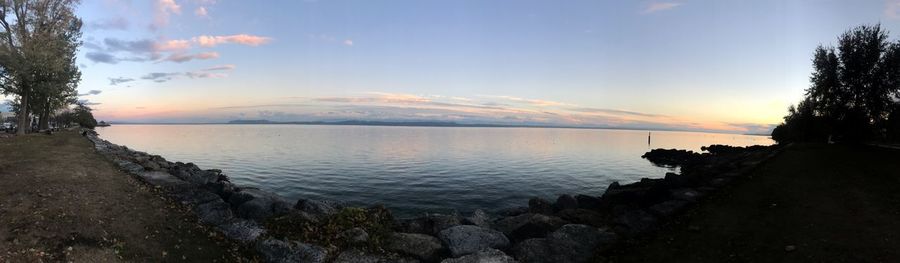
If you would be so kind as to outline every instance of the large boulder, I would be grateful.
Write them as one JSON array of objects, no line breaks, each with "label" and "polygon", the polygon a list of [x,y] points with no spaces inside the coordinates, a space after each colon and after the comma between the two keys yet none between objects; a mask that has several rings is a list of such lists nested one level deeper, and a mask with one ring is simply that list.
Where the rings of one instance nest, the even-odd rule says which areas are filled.
[{"label": "large boulder", "polygon": [[652,206],[648,208],[651,213],[659,217],[670,217],[683,211],[691,204],[687,201],[681,200],[669,200]]},{"label": "large boulder", "polygon": [[229,203],[236,208],[236,215],[242,218],[260,221],[273,216],[277,216],[287,214],[291,209],[290,204],[283,198],[273,193],[254,188],[242,188],[231,195],[229,199]]},{"label": "large boulder", "polygon": [[647,233],[657,228],[659,222],[657,218],[651,214],[642,210],[629,210],[616,217],[613,221],[616,231],[625,236],[631,237]]},{"label": "large boulder", "polygon": [[548,201],[538,197],[534,197],[529,200],[529,212],[532,213],[538,214],[553,215],[554,209],[553,204]]},{"label": "large boulder", "polygon": [[496,249],[486,249],[473,254],[471,254],[456,258],[451,258],[441,261],[441,263],[516,263],[517,261],[511,257],[507,255],[501,251]]},{"label": "large boulder", "polygon": [[220,225],[228,222],[234,218],[233,213],[229,205],[220,199],[217,199],[212,201],[196,205],[193,208],[194,213],[199,217],[201,222],[213,225]]},{"label": "large boulder", "polygon": [[516,257],[521,262],[533,263],[556,262],[569,262],[578,263],[591,261],[595,252],[607,249],[613,245],[617,238],[615,234],[604,229],[600,229],[585,225],[575,224],[570,224],[562,227],[545,238],[539,238],[529,239],[519,243],[512,250]]},{"label": "large boulder", "polygon": [[334,201],[313,200],[307,199],[300,199],[294,204],[294,209],[300,210],[305,212],[311,215],[319,217],[324,217],[333,215],[340,211],[344,206],[342,203]]},{"label": "large boulder", "polygon": [[578,195],[574,197],[578,203],[578,208],[585,209],[596,210],[600,210],[603,206],[601,198],[587,195]]},{"label": "large boulder", "polygon": [[527,213],[529,212],[529,207],[521,206],[517,207],[515,207],[505,208],[498,211],[497,212],[498,215],[503,216],[509,217],[510,216],[515,216]]},{"label": "large boulder", "polygon": [[476,209],[471,216],[463,218],[463,224],[472,225],[489,228],[490,226],[490,219],[488,215],[484,211],[480,209]]},{"label": "large boulder", "polygon": [[327,252],[324,248],[317,246],[299,242],[291,242],[274,239],[267,239],[257,244],[256,249],[266,262],[289,263],[300,262],[307,263],[317,263],[324,262],[327,256]]},{"label": "large boulder", "polygon": [[499,230],[512,240],[515,241],[538,237],[543,237],[547,234],[566,224],[566,222],[560,218],[541,214],[527,213],[516,216],[509,217],[496,221],[493,225],[495,229]]},{"label": "large boulder", "polygon": [[380,256],[367,253],[363,251],[356,249],[350,249],[340,253],[332,262],[335,263],[379,263],[384,262],[387,260]]},{"label": "large boulder", "polygon": [[471,225],[459,225],[444,230],[439,233],[439,238],[446,246],[450,250],[452,257],[457,257],[478,252],[482,250],[490,248],[503,249],[509,246],[510,242],[504,234],[498,231]]},{"label": "large boulder", "polygon": [[460,217],[457,213],[449,214],[425,213],[424,215],[416,218],[404,220],[400,222],[400,229],[402,232],[419,233],[431,235],[436,235],[441,231],[448,228],[462,224],[461,223]]},{"label": "large boulder", "polygon": [[260,226],[256,223],[252,221],[237,218],[228,222],[218,225],[218,229],[228,238],[239,241],[243,243],[250,243],[266,232],[265,229]]},{"label": "large boulder", "polygon": [[604,216],[600,213],[593,210],[583,209],[565,209],[556,213],[562,219],[571,223],[580,224],[584,224],[599,227],[606,225],[606,220]]},{"label": "large boulder", "polygon": [[567,194],[563,194],[558,197],[555,204],[554,205],[555,211],[559,211],[567,209],[577,209],[578,207],[578,203],[577,199]]},{"label": "large boulder", "polygon": [[443,249],[443,247],[440,240],[432,236],[418,233],[395,233],[390,236],[385,245],[385,249],[389,251],[403,254],[413,256],[421,260],[430,261],[437,259],[440,255]]}]

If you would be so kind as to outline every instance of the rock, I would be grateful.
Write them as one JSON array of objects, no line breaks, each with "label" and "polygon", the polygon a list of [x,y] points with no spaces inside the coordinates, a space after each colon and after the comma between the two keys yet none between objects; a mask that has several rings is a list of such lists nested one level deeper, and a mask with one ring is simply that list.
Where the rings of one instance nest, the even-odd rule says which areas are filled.
[{"label": "rock", "polygon": [[217,199],[213,201],[200,204],[193,207],[194,213],[199,217],[201,222],[208,224],[214,225],[218,225],[226,223],[234,218],[233,213],[229,205],[220,199]]},{"label": "rock", "polygon": [[539,238],[529,239],[521,242],[512,249],[517,259],[521,262],[572,262],[576,263],[583,262],[591,262],[595,251],[602,251],[612,246],[617,239],[616,235],[608,231],[585,225],[575,224],[570,224],[564,226],[550,234],[547,238]]},{"label": "rock", "polygon": [[632,236],[646,233],[656,228],[658,224],[658,220],[652,215],[642,210],[631,210],[615,218],[614,221],[617,231],[627,236]]},{"label": "rock", "polygon": [[484,211],[480,209],[476,209],[471,216],[464,218],[462,224],[473,225],[489,228],[490,226],[490,220],[488,216]]},{"label": "rock", "polygon": [[507,255],[501,251],[496,249],[486,249],[473,254],[462,256],[462,257],[446,259],[440,262],[443,263],[516,263],[517,261],[511,257]]},{"label": "rock", "polygon": [[560,218],[539,214],[528,213],[516,216],[504,218],[494,223],[494,228],[500,231],[514,241],[537,237],[543,237],[547,234],[566,224],[566,222]]},{"label": "rock", "polygon": [[586,195],[578,195],[574,198],[576,199],[578,204],[578,208],[585,209],[595,210],[599,210],[602,209],[603,205],[602,206],[602,201],[599,197],[595,197]]},{"label": "rock", "polygon": [[529,200],[529,212],[537,214],[553,215],[554,210],[553,209],[553,205],[549,202],[541,198],[536,197]]},{"label": "rock", "polygon": [[342,239],[352,244],[364,244],[368,242],[369,236],[367,232],[363,228],[355,227],[350,229],[346,230],[340,234]]},{"label": "rock", "polygon": [[503,216],[515,216],[530,212],[528,207],[521,206],[519,207],[514,207],[502,209],[496,214]]},{"label": "rock", "polygon": [[146,172],[142,171],[136,174],[145,182],[155,186],[174,188],[185,188],[189,186],[188,183],[170,174],[165,172],[155,171],[150,171]]},{"label": "rock", "polygon": [[220,225],[218,227],[223,233],[227,237],[231,239],[237,240],[244,243],[248,243],[254,241],[261,235],[265,233],[265,229],[264,229],[254,222],[252,221],[240,219],[235,219],[231,221]]},{"label": "rock", "polygon": [[673,198],[690,202],[696,202],[699,198],[703,197],[701,193],[695,190],[688,188],[681,188],[683,189],[678,189],[672,190],[670,191]]},{"label": "rock", "polygon": [[555,204],[554,205],[555,211],[558,211],[566,209],[577,209],[578,207],[578,203],[577,199],[567,194],[563,194],[558,197]]},{"label": "rock", "polygon": [[386,261],[383,257],[373,255],[357,249],[351,249],[340,253],[332,262],[335,263],[380,263]]},{"label": "rock", "polygon": [[324,262],[327,256],[327,252],[324,248],[300,242],[290,242],[274,239],[268,239],[257,244],[256,249],[266,262],[282,262],[286,263],[291,262],[304,262],[315,263]]},{"label": "rock", "polygon": [[294,210],[295,209],[306,212],[312,215],[317,216],[330,216],[335,214],[339,211],[344,207],[341,203],[332,201],[324,201],[304,199],[299,199],[294,206]]},{"label": "rock", "polygon": [[651,206],[648,210],[655,215],[661,217],[670,217],[682,211],[688,207],[689,202],[682,200],[670,200]]},{"label": "rock", "polygon": [[702,161],[702,155],[692,151],[672,149],[654,149],[641,156],[641,157],[646,159],[652,163],[659,166],[669,166],[667,167],[693,165]]},{"label": "rock", "polygon": [[469,225],[459,225],[444,230],[439,233],[439,238],[447,247],[450,251],[453,257],[457,257],[478,252],[484,249],[492,248],[503,249],[509,246],[510,242],[504,234],[495,230]]},{"label": "rock", "polygon": [[211,202],[217,200],[222,200],[219,196],[211,192],[207,191],[203,189],[192,188],[187,190],[171,194],[172,197],[183,204],[201,204]]},{"label": "rock", "polygon": [[603,215],[593,210],[583,209],[566,209],[558,212],[557,215],[562,219],[571,223],[591,225],[592,226],[599,227],[604,226],[606,221]]},{"label": "rock", "polygon": [[145,169],[151,171],[156,171],[161,170],[161,168],[158,163],[151,161],[148,160],[141,163],[141,164],[144,168]]},{"label": "rock", "polygon": [[437,235],[442,230],[461,224],[458,214],[450,214],[450,215],[430,213],[427,213],[422,216],[413,219],[405,220],[400,223],[400,229],[404,232],[419,233],[433,235]]},{"label": "rock", "polygon": [[260,221],[270,217],[286,214],[290,211],[290,205],[285,199],[273,193],[267,192],[253,188],[242,188],[240,191],[233,193],[229,199],[229,203],[236,208],[236,215],[242,218],[250,219]]},{"label": "rock", "polygon": [[796,246],[790,245],[789,245],[785,247],[785,251],[788,252],[792,252],[796,250]]},{"label": "rock", "polygon": [[386,243],[386,250],[394,252],[413,256],[421,260],[430,261],[438,258],[443,248],[440,240],[432,236],[418,233],[393,233]]}]

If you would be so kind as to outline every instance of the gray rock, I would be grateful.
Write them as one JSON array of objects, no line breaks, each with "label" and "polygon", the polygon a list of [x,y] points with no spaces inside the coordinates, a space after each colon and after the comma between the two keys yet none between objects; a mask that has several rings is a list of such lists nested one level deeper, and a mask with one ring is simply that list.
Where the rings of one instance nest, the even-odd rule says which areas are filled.
[{"label": "gray rock", "polygon": [[141,164],[146,170],[155,171],[161,170],[161,168],[158,163],[153,161],[148,160],[141,163]]},{"label": "gray rock", "polygon": [[441,263],[517,263],[517,261],[511,257],[499,250],[493,249],[486,249],[473,254],[468,255],[457,258],[452,258],[441,261]]},{"label": "gray rock", "polygon": [[528,213],[516,216],[504,218],[494,223],[494,228],[505,234],[506,236],[515,241],[538,237],[543,237],[547,234],[568,223],[557,217],[556,217],[539,214]]},{"label": "gray rock", "polygon": [[367,232],[363,228],[355,227],[344,231],[340,234],[342,239],[350,243],[355,244],[364,244],[368,242],[369,236]]},{"label": "gray rock", "polygon": [[142,171],[136,174],[145,182],[155,186],[166,187],[186,187],[190,185],[188,183],[168,173],[159,171]]},{"label": "gray rock", "polygon": [[617,231],[626,236],[631,236],[640,235],[651,231],[658,226],[658,220],[652,215],[642,210],[630,210],[615,218],[613,222],[616,226]]},{"label": "gray rock", "polygon": [[490,226],[490,220],[488,216],[484,211],[480,209],[476,209],[471,216],[467,217],[464,218],[462,223],[464,224],[473,225],[489,228]]},{"label": "gray rock", "polygon": [[686,209],[690,203],[688,201],[680,200],[669,200],[652,206],[647,209],[655,215],[661,217],[670,217]]},{"label": "gray rock", "polygon": [[562,219],[569,222],[577,224],[584,224],[593,226],[598,227],[604,226],[606,221],[603,215],[593,210],[583,209],[565,209],[556,213]]},{"label": "gray rock", "polygon": [[578,203],[577,199],[576,199],[570,195],[567,194],[563,194],[558,197],[555,204],[554,205],[556,211],[558,211],[568,209],[577,209],[578,207]]},{"label": "gray rock", "polygon": [[418,233],[395,233],[390,236],[385,248],[389,251],[413,256],[419,259],[428,261],[437,259],[443,248],[440,240],[432,236]]},{"label": "gray rock", "polygon": [[290,209],[288,202],[283,198],[273,193],[254,188],[242,188],[241,190],[233,193],[229,199],[229,203],[236,208],[236,215],[242,218],[257,220],[262,220],[274,216],[282,215],[288,213]]},{"label": "gray rock", "polygon": [[578,263],[591,261],[595,252],[607,249],[613,245],[617,239],[616,235],[608,231],[585,225],[570,224],[564,226],[550,234],[547,238],[536,238],[523,241],[516,245],[512,250],[516,257],[521,262],[531,263],[568,262]]},{"label": "gray rock", "polygon": [[602,200],[598,197],[583,195],[579,194],[581,195],[576,195],[575,197],[578,203],[578,207],[582,209],[597,210],[602,209],[603,205],[602,204]]},{"label": "gray rock", "polygon": [[461,221],[459,215],[455,213],[450,215],[433,213],[425,213],[423,216],[412,219],[405,220],[400,222],[401,230],[404,232],[428,234],[429,235],[437,235],[442,230],[455,226],[460,225]]},{"label": "gray rock", "polygon": [[264,228],[260,227],[259,225],[252,221],[240,219],[235,219],[220,225],[218,227],[223,233],[227,237],[244,243],[248,243],[253,241],[266,232]]},{"label": "gray rock", "polygon": [[529,200],[529,212],[537,214],[553,215],[554,210],[553,205],[549,202],[541,198],[536,197]]},{"label": "gray rock", "polygon": [[340,253],[332,262],[335,263],[379,263],[387,261],[382,257],[375,255],[373,255],[357,249],[350,249]]},{"label": "gray rock", "polygon": [[495,230],[469,225],[459,225],[444,230],[439,233],[439,237],[450,251],[453,257],[458,257],[480,251],[485,249],[492,248],[502,249],[508,247],[510,243],[506,236],[502,233]]},{"label": "gray rock", "polygon": [[334,215],[344,207],[341,203],[332,201],[309,200],[307,199],[299,199],[294,206],[294,210],[295,209],[306,212],[312,215],[317,216],[327,216]]},{"label": "gray rock", "polygon": [[268,239],[257,244],[256,249],[266,262],[279,263],[287,263],[302,262],[317,263],[324,262],[327,256],[327,252],[324,248],[300,242],[290,242],[274,239]]},{"label": "gray rock", "polygon": [[201,222],[213,225],[220,225],[229,222],[234,218],[233,213],[229,205],[220,199],[217,200],[200,204],[193,207],[194,213],[199,217]]},{"label": "gray rock", "polygon": [[679,189],[671,190],[670,192],[673,198],[678,200],[682,200],[690,202],[696,202],[699,198],[703,197],[701,193],[693,189],[687,188],[681,188],[683,189]]},{"label": "gray rock", "polygon": [[499,215],[504,216],[515,216],[527,213],[529,212],[529,208],[524,206],[519,206],[521,207],[514,207],[502,209],[496,213]]}]

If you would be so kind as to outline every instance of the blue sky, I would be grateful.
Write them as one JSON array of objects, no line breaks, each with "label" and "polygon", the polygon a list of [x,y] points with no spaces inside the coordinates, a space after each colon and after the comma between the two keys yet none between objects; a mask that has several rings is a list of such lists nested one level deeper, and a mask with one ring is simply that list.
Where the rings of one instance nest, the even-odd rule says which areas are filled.
[{"label": "blue sky", "polygon": [[811,55],[816,45],[833,43],[840,33],[859,24],[879,23],[896,34],[900,33],[900,2],[894,1],[349,1],[328,0],[298,1],[156,0],[150,1],[102,0],[83,2],[78,11],[85,22],[84,44],[78,57],[83,70],[82,99],[94,104],[97,118],[109,121],[162,122],[219,122],[234,119],[266,119],[288,121],[363,119],[368,120],[440,120],[473,123],[511,123],[679,129],[749,133],[764,132],[782,119],[787,107],[799,100],[808,84]]}]

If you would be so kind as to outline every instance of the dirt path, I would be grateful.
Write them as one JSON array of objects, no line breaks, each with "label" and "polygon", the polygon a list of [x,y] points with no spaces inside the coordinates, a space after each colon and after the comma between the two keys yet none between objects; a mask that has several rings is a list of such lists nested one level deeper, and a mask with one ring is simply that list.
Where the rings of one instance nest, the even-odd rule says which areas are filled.
[{"label": "dirt path", "polygon": [[36,134],[0,139],[0,262],[16,262],[59,261],[87,262],[134,261],[143,262],[178,261],[223,262],[240,261],[241,250],[237,246],[196,223],[196,219],[185,212],[185,208],[162,198],[151,188],[120,171],[94,151],[89,141],[74,132],[66,132],[53,135]]},{"label": "dirt path", "polygon": [[858,146],[812,145],[795,145],[764,165],[749,178],[720,193],[644,244],[615,252],[610,261],[615,262],[900,262],[900,151]]}]

